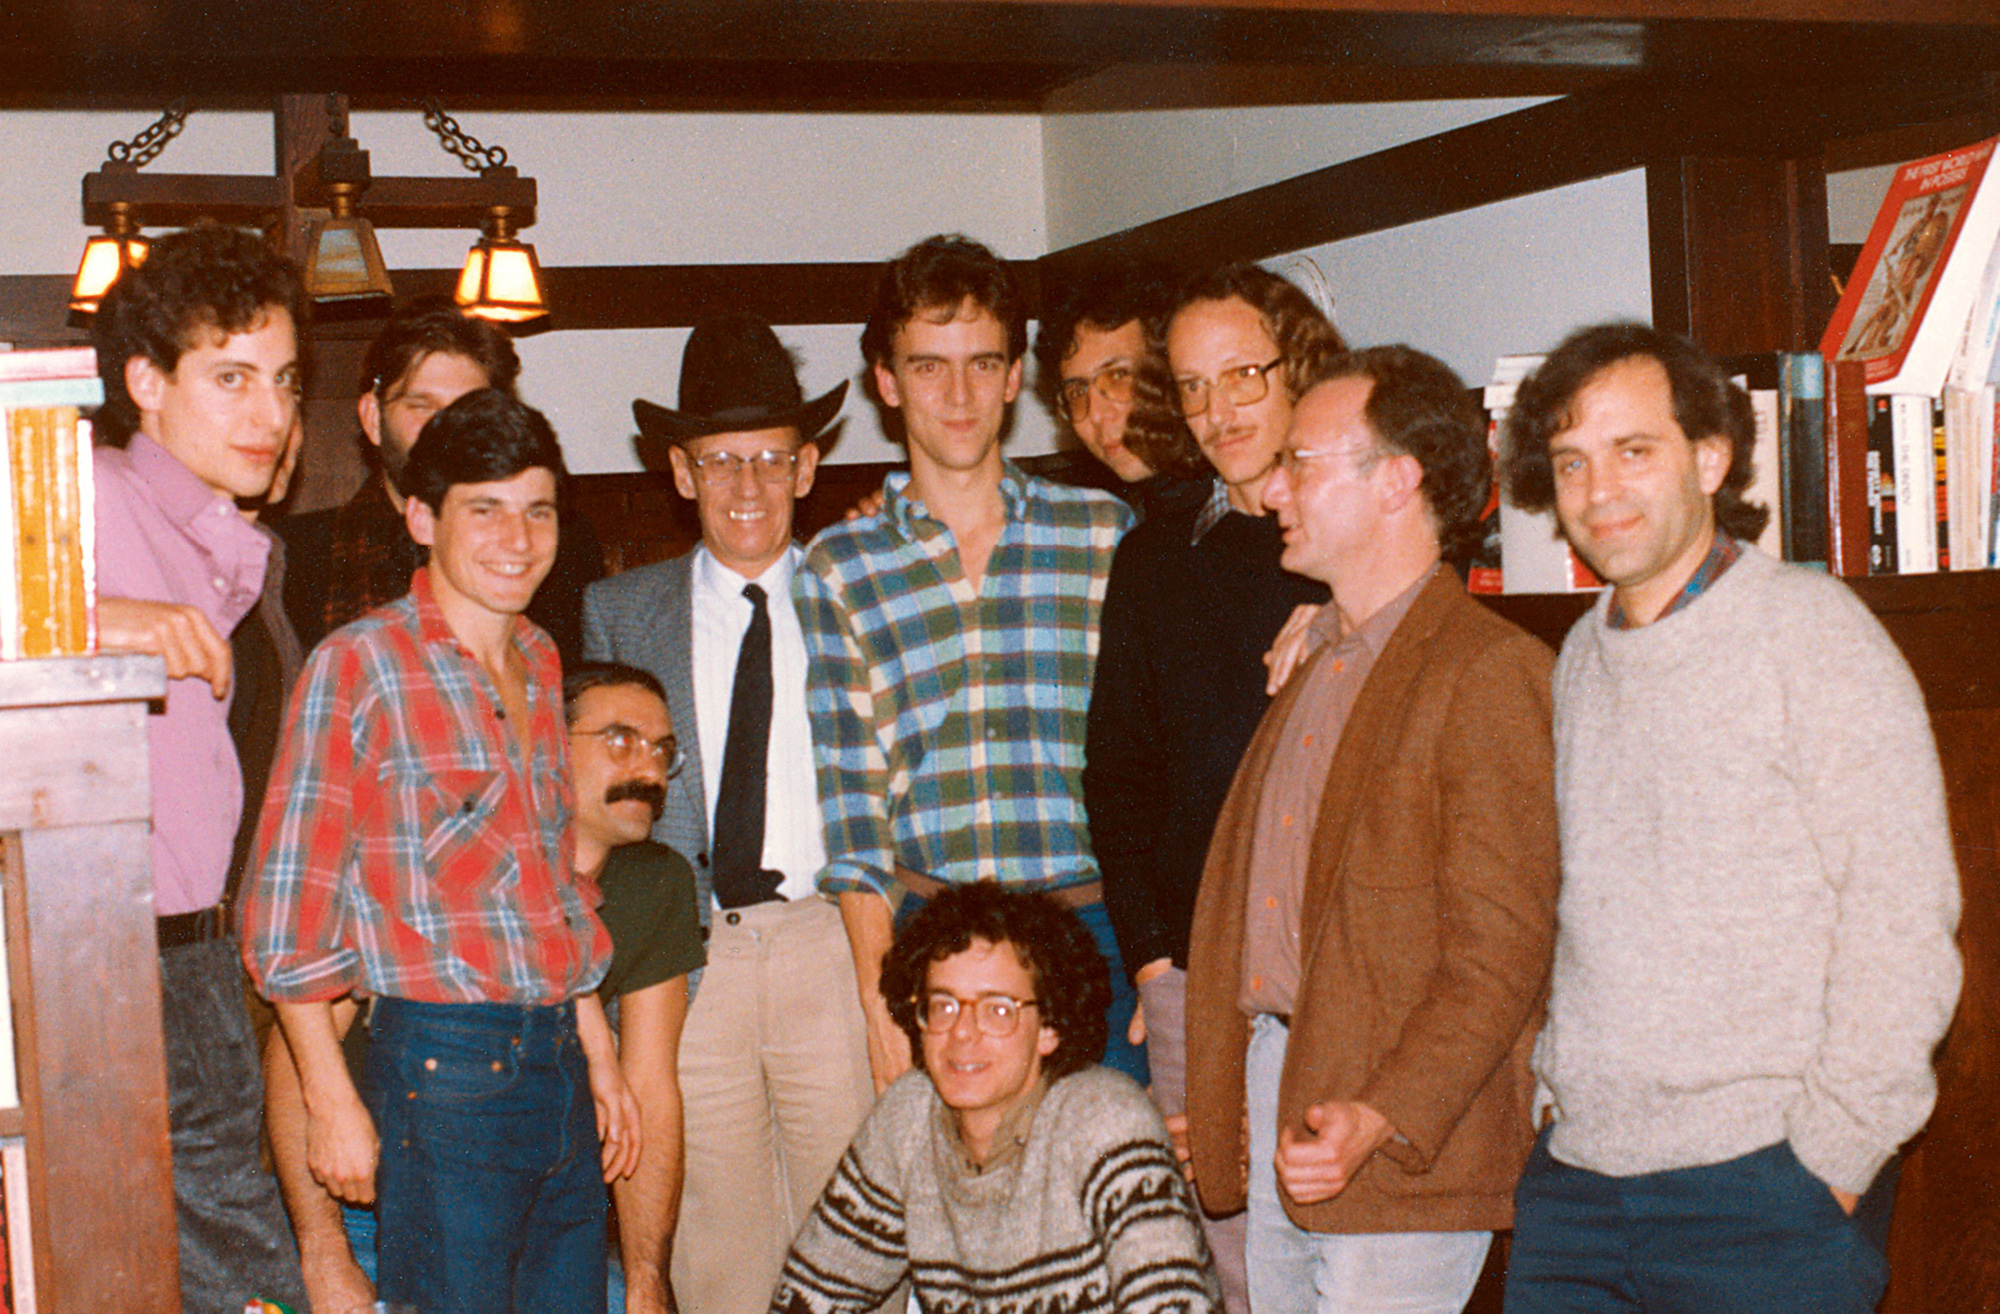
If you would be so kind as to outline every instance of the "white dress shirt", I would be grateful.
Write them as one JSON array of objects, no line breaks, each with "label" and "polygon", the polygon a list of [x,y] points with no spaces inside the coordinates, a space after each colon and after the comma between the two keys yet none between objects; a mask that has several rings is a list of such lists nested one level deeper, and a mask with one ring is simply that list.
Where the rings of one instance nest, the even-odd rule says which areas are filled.
[{"label": "white dress shirt", "polygon": [[705,546],[698,548],[693,568],[692,628],[695,705],[711,836],[722,771],[738,655],[753,612],[743,586],[754,581],[765,591],[772,635],[773,706],[766,766],[766,817],[762,867],[784,874],[777,893],[791,900],[815,893],[815,878],[826,861],[806,699],[806,651],[791,593],[791,577],[803,553],[794,545],[753,581],[720,563]]}]

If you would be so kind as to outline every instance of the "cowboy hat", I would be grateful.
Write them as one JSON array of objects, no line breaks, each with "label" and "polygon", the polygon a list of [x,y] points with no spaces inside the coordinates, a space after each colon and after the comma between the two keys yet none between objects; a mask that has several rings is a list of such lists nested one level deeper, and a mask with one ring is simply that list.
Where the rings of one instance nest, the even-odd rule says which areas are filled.
[{"label": "cowboy hat", "polygon": [[636,447],[647,465],[664,465],[667,447],[709,434],[795,426],[804,441],[813,441],[840,410],[848,385],[845,380],[815,400],[805,402],[792,359],[768,323],[749,313],[733,313],[698,324],[690,336],[682,359],[677,410],[637,398],[631,406],[639,432]]}]

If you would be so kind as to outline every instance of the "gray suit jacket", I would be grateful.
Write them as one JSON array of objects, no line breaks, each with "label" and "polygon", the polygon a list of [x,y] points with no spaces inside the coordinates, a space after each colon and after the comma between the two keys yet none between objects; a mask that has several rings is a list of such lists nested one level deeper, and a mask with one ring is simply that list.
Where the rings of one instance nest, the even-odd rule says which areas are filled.
[{"label": "gray suit jacket", "polygon": [[664,810],[652,837],[685,856],[695,870],[697,910],[703,927],[708,925],[713,901],[706,798],[693,683],[691,618],[693,550],[668,561],[638,568],[588,585],[583,600],[583,648],[586,659],[621,662],[652,672],[664,685],[675,733],[685,755],[683,770],[669,783]]}]

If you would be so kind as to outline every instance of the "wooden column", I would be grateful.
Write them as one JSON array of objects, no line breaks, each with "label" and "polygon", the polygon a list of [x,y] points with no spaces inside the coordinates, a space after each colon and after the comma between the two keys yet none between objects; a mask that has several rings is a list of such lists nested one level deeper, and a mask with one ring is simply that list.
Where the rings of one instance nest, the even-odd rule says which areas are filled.
[{"label": "wooden column", "polygon": [[165,697],[164,667],[151,657],[99,656],[0,663],[0,863],[32,1225],[36,1307],[46,1314],[151,1313],[179,1311],[178,1263],[149,845],[148,702]]},{"label": "wooden column", "polygon": [[1648,216],[1652,259],[1653,320],[1658,327],[1688,334],[1717,356],[1815,348],[1836,303],[1828,268],[1825,175],[1818,155],[1787,159],[1676,155],[1647,165]]}]

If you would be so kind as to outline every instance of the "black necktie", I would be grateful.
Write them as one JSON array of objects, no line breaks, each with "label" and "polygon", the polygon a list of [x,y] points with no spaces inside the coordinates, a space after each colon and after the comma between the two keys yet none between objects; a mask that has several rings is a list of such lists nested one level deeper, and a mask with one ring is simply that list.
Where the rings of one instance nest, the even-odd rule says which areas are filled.
[{"label": "black necktie", "polygon": [[732,908],[775,899],[782,873],[760,869],[765,831],[766,771],[773,692],[771,657],[771,628],[764,589],[752,582],[742,590],[754,610],[741,645],[735,675],[721,777],[719,783],[712,850],[714,892],[721,907]]}]

